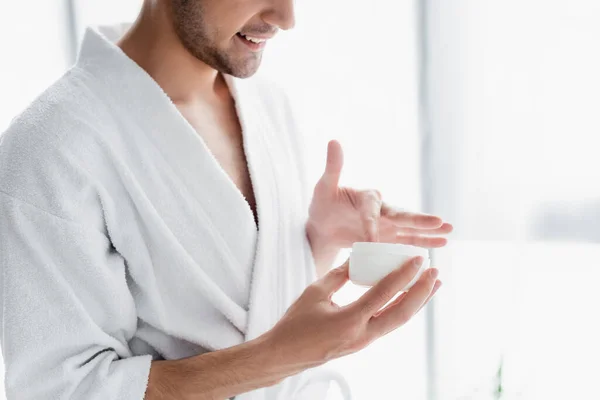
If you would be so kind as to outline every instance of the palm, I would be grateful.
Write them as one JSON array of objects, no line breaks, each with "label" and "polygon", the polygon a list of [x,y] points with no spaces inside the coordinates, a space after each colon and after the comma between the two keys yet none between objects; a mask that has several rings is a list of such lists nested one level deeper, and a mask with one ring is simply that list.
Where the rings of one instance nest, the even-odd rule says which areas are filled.
[{"label": "palm", "polygon": [[309,211],[309,220],[318,227],[320,236],[325,237],[331,242],[341,247],[351,247],[353,242],[364,241],[375,241],[410,244],[425,247],[440,247],[446,245],[446,239],[442,237],[429,236],[450,233],[453,226],[442,221],[439,217],[402,211],[383,202],[380,193],[375,190],[360,190],[344,187],[339,187],[339,180],[343,164],[343,153],[340,144],[336,141],[331,141],[328,146],[327,163],[325,171],[315,187],[312,201]]}]

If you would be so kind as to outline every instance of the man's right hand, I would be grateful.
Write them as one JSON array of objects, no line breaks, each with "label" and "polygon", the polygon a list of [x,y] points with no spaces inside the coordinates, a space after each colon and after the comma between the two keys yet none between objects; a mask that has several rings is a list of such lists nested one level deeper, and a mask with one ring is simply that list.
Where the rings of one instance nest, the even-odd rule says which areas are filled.
[{"label": "man's right hand", "polygon": [[393,302],[387,303],[414,278],[423,259],[416,257],[382,279],[354,303],[341,307],[331,301],[332,295],[348,281],[348,261],[308,287],[271,330],[254,339],[232,347],[177,360],[153,360],[151,366],[145,400],[228,398],[260,388],[274,385],[286,378],[339,357],[358,351],[380,337],[405,324],[429,301],[441,284],[437,279],[437,270],[429,268],[409,291],[401,294]]},{"label": "man's right hand", "polygon": [[348,261],[341,266],[332,270],[326,275],[309,286],[272,329],[263,335],[265,340],[270,343],[269,348],[278,359],[278,363],[288,376],[325,363],[333,359],[359,351],[375,340],[407,323],[433,296],[442,284],[437,278],[438,272],[436,268],[429,268],[409,291],[401,294],[392,302],[385,306],[393,297],[413,279],[423,261],[422,257],[415,257],[382,279],[355,302],[345,306],[339,306],[331,300],[333,294],[339,290],[348,280]]}]

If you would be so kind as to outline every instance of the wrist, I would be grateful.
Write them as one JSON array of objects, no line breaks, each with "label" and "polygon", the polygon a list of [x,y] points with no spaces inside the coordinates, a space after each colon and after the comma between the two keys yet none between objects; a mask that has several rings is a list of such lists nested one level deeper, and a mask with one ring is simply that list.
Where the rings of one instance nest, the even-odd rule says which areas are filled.
[{"label": "wrist", "polygon": [[259,378],[268,382],[270,386],[279,383],[288,377],[298,372],[292,369],[293,360],[289,359],[286,352],[281,347],[274,336],[271,330],[248,342],[257,364],[261,370]]},{"label": "wrist", "polygon": [[317,271],[317,277],[320,278],[324,276],[331,267],[337,256],[341,248],[341,246],[331,237],[323,233],[315,223],[309,220],[305,226],[307,238],[310,246]]},{"label": "wrist", "polygon": [[178,360],[178,366],[170,365],[168,369],[171,373],[171,377],[183,399],[197,399],[201,398],[220,399],[230,398],[260,388],[272,386],[279,383],[289,375],[285,371],[285,364],[278,359],[277,354],[267,337],[262,336],[253,340],[228,348]]},{"label": "wrist", "polygon": [[258,338],[262,342],[256,347],[260,352],[268,356],[261,361],[264,363],[265,370],[269,372],[271,377],[278,377],[279,381],[302,372],[308,369],[320,365],[325,361],[306,360],[304,356],[307,354],[299,351],[292,338],[291,342],[289,334],[278,329],[276,324],[275,327]]},{"label": "wrist", "polygon": [[341,248],[336,243],[333,237],[322,229],[320,224],[314,221],[309,219],[305,225],[306,234],[312,249],[314,252],[317,248],[318,250],[325,249],[332,250],[330,249]]}]

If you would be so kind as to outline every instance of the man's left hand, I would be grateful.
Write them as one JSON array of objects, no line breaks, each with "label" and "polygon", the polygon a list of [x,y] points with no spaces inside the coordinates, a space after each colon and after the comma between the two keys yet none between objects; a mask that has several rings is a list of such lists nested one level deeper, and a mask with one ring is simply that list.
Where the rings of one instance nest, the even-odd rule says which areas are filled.
[{"label": "man's left hand", "polygon": [[327,160],[325,171],[315,187],[312,202],[309,209],[309,217],[306,227],[314,251],[315,242],[330,248],[349,248],[354,242],[373,241],[413,245],[428,248],[436,248],[446,245],[447,239],[440,236],[450,233],[454,227],[436,216],[405,211],[384,202],[379,190],[359,190],[338,186],[343,164],[343,153],[340,143],[333,140],[328,143]]}]

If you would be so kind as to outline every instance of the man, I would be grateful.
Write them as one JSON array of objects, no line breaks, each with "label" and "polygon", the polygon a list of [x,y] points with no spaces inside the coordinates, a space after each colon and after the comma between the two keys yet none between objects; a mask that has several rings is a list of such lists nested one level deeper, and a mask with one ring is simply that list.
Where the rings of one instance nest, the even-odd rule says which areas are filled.
[{"label": "man", "polygon": [[293,0],[146,0],[135,24],[124,33],[88,29],[76,64],[18,117],[4,134],[0,148],[0,216],[2,284],[2,342],[8,399],[120,399],[124,400],[217,399],[323,399],[327,387],[319,384],[318,367],[330,360],[360,350],[374,340],[407,322],[433,295],[440,285],[433,268],[409,291],[381,310],[415,275],[421,259],[414,259],[382,280],[355,303],[340,308],[329,299],[348,279],[348,263],[328,272],[339,250],[357,241],[403,242],[429,247],[444,246],[445,238],[421,234],[445,234],[453,228],[438,217],[406,213],[384,204],[378,191],[361,191],[338,187],[343,157],[339,143],[330,141],[326,169],[309,199],[303,167],[307,161],[287,98],[270,83],[251,78],[259,67],[265,43],[280,30],[294,26]]}]

